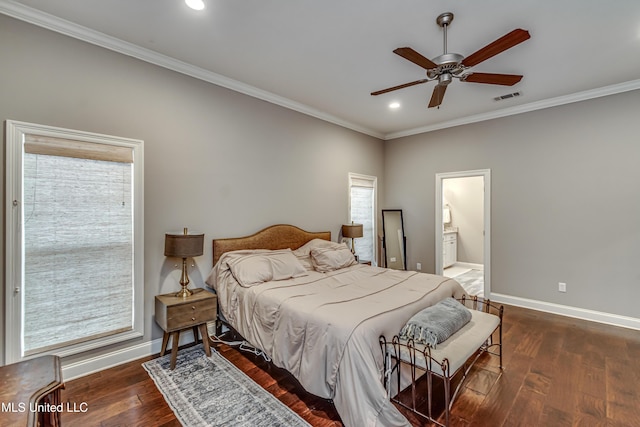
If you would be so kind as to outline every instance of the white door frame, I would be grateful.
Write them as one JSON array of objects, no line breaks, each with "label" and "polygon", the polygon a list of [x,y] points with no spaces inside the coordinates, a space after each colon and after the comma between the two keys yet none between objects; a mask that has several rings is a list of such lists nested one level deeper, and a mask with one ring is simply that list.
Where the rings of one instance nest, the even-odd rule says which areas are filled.
[{"label": "white door frame", "polygon": [[443,193],[442,188],[444,179],[480,176],[484,177],[484,197],[483,201],[484,209],[484,244],[483,253],[484,275],[484,298],[491,298],[491,283],[490,242],[491,234],[490,230],[491,220],[490,214],[491,200],[490,191],[491,187],[490,182],[491,173],[490,169],[477,170],[443,173],[436,174],[436,187],[435,191],[436,195],[435,208],[435,246],[436,274],[443,275],[443,224],[442,219]]}]

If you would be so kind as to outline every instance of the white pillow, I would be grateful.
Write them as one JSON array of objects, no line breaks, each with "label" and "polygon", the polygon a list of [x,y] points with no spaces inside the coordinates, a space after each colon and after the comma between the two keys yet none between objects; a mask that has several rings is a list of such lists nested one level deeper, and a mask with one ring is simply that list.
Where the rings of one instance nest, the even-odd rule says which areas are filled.
[{"label": "white pillow", "polygon": [[307,271],[294,255],[290,249],[270,251],[263,251],[242,256],[235,259],[229,262],[229,267],[233,275],[242,287],[249,287],[270,281],[284,280],[305,275]]},{"label": "white pillow", "polygon": [[316,271],[321,272],[329,272],[350,266],[357,263],[353,254],[345,244],[340,244],[340,247],[332,247],[316,248],[312,249],[310,253],[313,266]]}]

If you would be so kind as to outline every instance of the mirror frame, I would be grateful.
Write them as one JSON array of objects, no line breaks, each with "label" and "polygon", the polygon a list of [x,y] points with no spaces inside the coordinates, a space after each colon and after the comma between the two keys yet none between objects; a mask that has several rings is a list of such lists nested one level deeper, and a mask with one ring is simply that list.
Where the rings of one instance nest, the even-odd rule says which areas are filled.
[{"label": "mirror frame", "polygon": [[386,213],[400,213],[400,223],[402,234],[402,242],[399,242],[401,249],[403,253],[403,258],[402,262],[403,270],[407,270],[406,242],[406,238],[404,228],[403,214],[402,209],[382,209],[382,222],[383,240],[383,244],[385,268],[389,268],[388,255],[387,246],[388,248],[387,239],[389,238],[386,231],[385,220]]}]

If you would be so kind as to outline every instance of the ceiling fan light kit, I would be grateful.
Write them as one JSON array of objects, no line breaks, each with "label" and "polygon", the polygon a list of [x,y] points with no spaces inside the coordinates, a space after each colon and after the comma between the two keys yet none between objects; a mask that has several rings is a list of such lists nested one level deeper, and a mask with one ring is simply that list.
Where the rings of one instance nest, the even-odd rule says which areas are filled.
[{"label": "ceiling fan light kit", "polygon": [[410,47],[395,48],[394,53],[425,69],[427,78],[418,80],[370,93],[374,96],[435,80],[439,81],[432,94],[428,107],[439,107],[442,103],[447,86],[456,78],[464,82],[511,86],[517,83],[522,79],[522,75],[487,73],[479,73],[471,71],[470,68],[496,55],[529,39],[530,35],[528,31],[521,29],[514,30],[466,57],[460,54],[447,52],[447,28],[454,19],[454,14],[446,11],[437,17],[436,22],[443,30],[443,54],[430,59],[425,57]]}]

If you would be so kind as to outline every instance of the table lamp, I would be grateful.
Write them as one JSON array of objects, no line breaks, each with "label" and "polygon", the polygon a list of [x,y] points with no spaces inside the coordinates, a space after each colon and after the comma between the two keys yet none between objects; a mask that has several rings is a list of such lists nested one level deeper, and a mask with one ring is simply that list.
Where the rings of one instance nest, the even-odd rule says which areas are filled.
[{"label": "table lamp", "polygon": [[354,239],[357,238],[363,237],[363,224],[355,224],[352,220],[352,224],[342,225],[342,235],[347,238],[351,238],[351,250],[357,260],[357,258],[355,251]]},{"label": "table lamp", "polygon": [[175,296],[185,298],[192,295],[192,291],[188,289],[189,279],[187,271],[187,258],[203,255],[203,250],[204,234],[189,234],[188,229],[185,227],[183,233],[165,233],[165,244],[164,255],[168,257],[173,257],[182,258],[182,273],[180,281],[181,289]]}]

